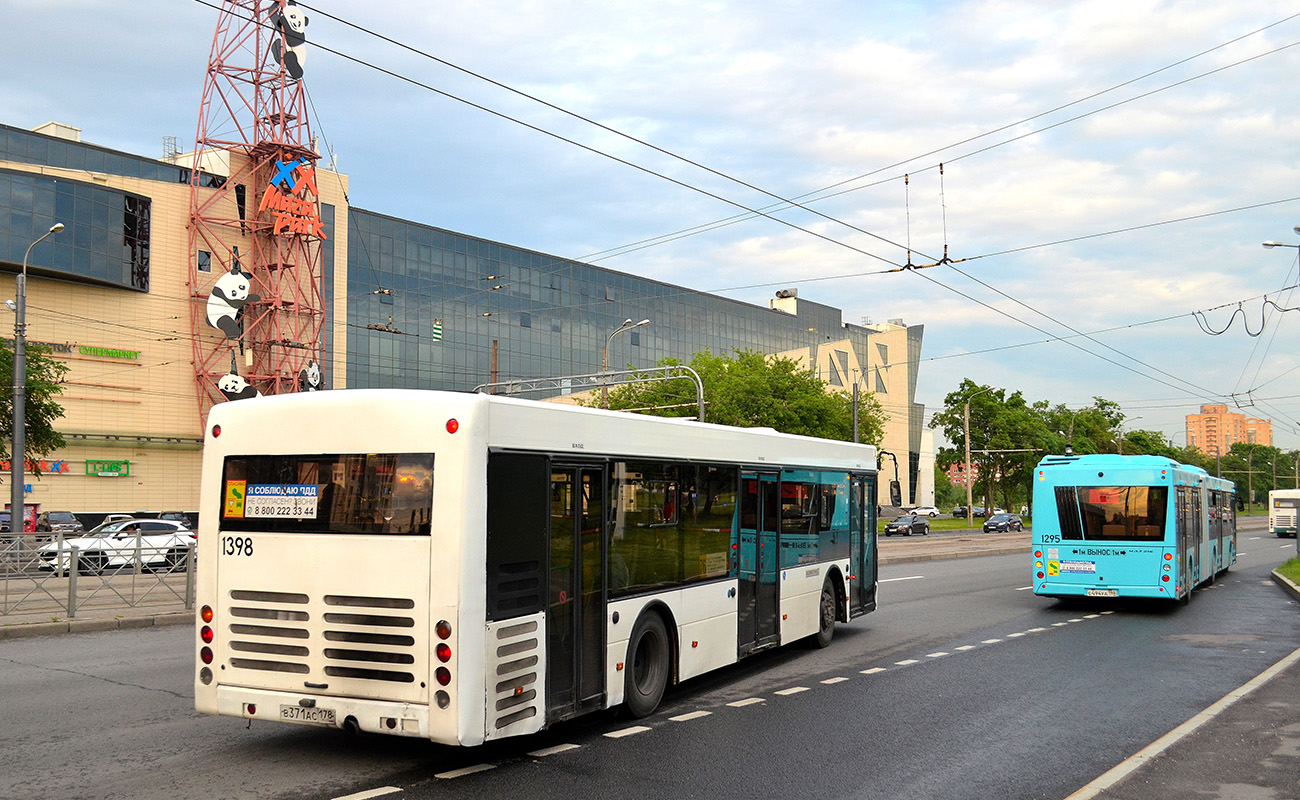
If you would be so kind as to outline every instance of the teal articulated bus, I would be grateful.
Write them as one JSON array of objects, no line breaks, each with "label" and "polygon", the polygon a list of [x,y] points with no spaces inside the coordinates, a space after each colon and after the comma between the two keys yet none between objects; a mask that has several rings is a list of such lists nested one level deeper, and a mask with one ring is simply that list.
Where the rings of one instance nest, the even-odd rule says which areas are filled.
[{"label": "teal articulated bus", "polygon": [[1187,603],[1194,588],[1209,583],[1235,563],[1237,551],[1233,482],[1207,474],[1203,469],[1158,456],[1085,455],[1081,456],[1048,456],[1039,463],[1034,474],[1033,585],[1035,594],[1056,597],[1129,597],[1160,598]]}]

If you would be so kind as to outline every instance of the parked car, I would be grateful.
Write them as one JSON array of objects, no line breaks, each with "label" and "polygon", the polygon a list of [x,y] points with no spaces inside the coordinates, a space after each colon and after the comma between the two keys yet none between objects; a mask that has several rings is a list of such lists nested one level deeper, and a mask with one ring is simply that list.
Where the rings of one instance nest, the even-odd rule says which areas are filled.
[{"label": "parked car", "polygon": [[983,532],[995,532],[1018,531],[1023,530],[1023,524],[1022,519],[1018,514],[1002,513],[991,515],[983,525]]},{"label": "parked car", "polygon": [[104,519],[102,520],[101,525],[107,523],[131,519],[133,519],[134,515],[126,513],[110,513],[105,515]]},{"label": "parked car", "polygon": [[186,529],[194,529],[193,521],[187,513],[176,511],[165,511],[159,514],[159,519],[175,521],[181,523]]},{"label": "parked car", "polygon": [[941,512],[937,507],[931,506],[919,506],[911,510],[910,514],[934,518],[940,516]]},{"label": "parked car", "polygon": [[992,516],[998,514],[1004,514],[1009,513],[1004,509],[996,507],[987,510],[987,516]]},{"label": "parked car", "polygon": [[979,506],[974,506],[972,509],[972,516],[976,518],[983,518],[987,516],[986,508]]},{"label": "parked car", "polygon": [[70,569],[71,548],[76,547],[79,552],[79,573],[99,574],[112,567],[135,566],[137,556],[137,538],[139,545],[139,561],[143,566],[174,569],[184,563],[189,549],[197,539],[194,534],[176,521],[132,518],[102,524],[81,536],[64,539],[62,550],[56,540],[37,548],[40,569],[48,571]]},{"label": "parked car", "polygon": [[963,505],[957,507],[953,509],[952,516],[955,518],[961,518],[966,516],[967,512],[967,507]]},{"label": "parked car", "polygon": [[931,525],[926,517],[913,514],[905,514],[897,517],[885,525],[885,536],[891,536],[896,533],[909,536],[915,533],[927,536]]},{"label": "parked car", "polygon": [[[0,532],[7,533],[11,531],[10,519],[11,521],[11,515],[9,511],[0,512]],[[24,532],[35,532],[35,518],[29,515],[24,526]]]},{"label": "parked car", "polygon": [[85,527],[75,515],[67,511],[45,511],[40,514],[36,523],[36,532],[61,533],[76,533],[85,531]]}]

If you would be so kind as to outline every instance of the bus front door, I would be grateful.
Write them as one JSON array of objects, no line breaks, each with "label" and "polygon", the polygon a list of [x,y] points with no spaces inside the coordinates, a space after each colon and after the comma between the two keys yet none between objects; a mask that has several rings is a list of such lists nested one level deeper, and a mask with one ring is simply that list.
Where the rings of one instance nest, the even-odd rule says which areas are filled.
[{"label": "bus front door", "polygon": [[548,722],[558,721],[601,706],[604,692],[603,655],[604,643],[605,591],[603,575],[603,528],[605,517],[605,480],[603,467],[552,465],[549,553],[549,592],[547,622],[546,706]]},{"label": "bus front door", "polygon": [[849,597],[850,615],[854,616],[874,610],[876,605],[877,572],[876,549],[876,520],[874,504],[868,502],[874,495],[874,484],[865,478],[856,476],[852,478],[850,513],[850,551],[851,569],[849,581]]},{"label": "bus front door", "polygon": [[738,551],[738,655],[743,656],[759,648],[779,643],[777,620],[778,602],[777,576],[779,555],[778,529],[780,522],[780,484],[778,474],[743,473]]}]

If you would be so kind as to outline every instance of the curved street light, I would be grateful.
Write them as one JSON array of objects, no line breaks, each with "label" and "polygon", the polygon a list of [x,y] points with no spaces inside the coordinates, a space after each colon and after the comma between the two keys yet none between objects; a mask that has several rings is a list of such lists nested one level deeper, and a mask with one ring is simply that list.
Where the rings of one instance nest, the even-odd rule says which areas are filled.
[{"label": "curved street light", "polygon": [[[606,337],[605,344],[602,350],[602,373],[608,372],[608,351],[611,340],[618,334],[632,329],[650,324],[650,319],[645,319],[634,323],[631,318],[627,318],[623,323]],[[607,386],[602,386],[601,393],[602,400],[601,404],[601,408],[608,409],[608,390]]]},{"label": "curved street light", "polygon": [[[1300,244],[1290,244],[1274,241],[1267,241],[1262,243],[1262,246],[1266,249],[1271,249],[1277,247],[1283,247],[1300,248]],[[1296,225],[1293,229],[1297,234],[1300,234],[1300,225]]]},{"label": "curved street light", "polygon": [[24,499],[25,433],[25,390],[26,378],[25,329],[26,285],[28,258],[32,249],[44,239],[63,230],[65,225],[57,221],[47,232],[30,244],[24,255],[21,273],[16,276],[15,321],[13,379],[13,403],[12,426],[10,532],[15,535],[21,553],[22,538],[16,534],[25,531]]}]

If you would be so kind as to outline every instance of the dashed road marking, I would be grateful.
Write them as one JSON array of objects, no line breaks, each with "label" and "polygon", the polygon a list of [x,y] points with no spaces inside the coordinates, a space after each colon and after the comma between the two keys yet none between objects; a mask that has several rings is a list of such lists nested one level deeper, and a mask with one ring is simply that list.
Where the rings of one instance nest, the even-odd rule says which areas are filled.
[{"label": "dashed road marking", "polygon": [[366,800],[391,794],[401,792],[401,788],[388,786],[369,790],[336,798],[333,800]]},{"label": "dashed road marking", "polygon": [[999,638],[992,639],[987,639],[980,642],[983,644],[992,644],[1001,642],[1003,640]]},{"label": "dashed road marking", "polygon": [[925,577],[921,575],[917,575],[915,576],[911,576],[887,579],[878,579],[878,583],[902,581],[922,579]]},{"label": "dashed road marking", "polygon": [[671,721],[680,722],[684,722],[708,716],[710,716],[712,712],[701,710],[669,718]]},{"label": "dashed road marking", "polygon": [[496,764],[478,764],[459,769],[435,774],[435,778],[444,779],[454,779],[496,768]]},{"label": "dashed road marking", "polygon": [[960,651],[967,651],[973,649],[975,649],[976,645],[963,645],[954,648],[955,650]]},{"label": "dashed road marking", "polygon": [[1014,633],[1007,634],[1007,638],[1014,638],[1021,637],[1027,634],[1023,632],[1016,632]]},{"label": "dashed road marking", "polygon": [[835,677],[828,679],[820,681],[822,684],[831,685],[847,681],[850,678],[844,677]]},{"label": "dashed road marking", "polygon": [[886,671],[886,668],[876,667],[860,671],[860,674],[869,675],[875,674]]},{"label": "dashed road marking", "polygon": [[1042,632],[1048,629],[1044,627],[1034,627],[1025,632],[1027,633]]},{"label": "dashed road marking", "polygon": [[908,659],[900,661],[894,663],[898,666],[905,666],[913,664],[918,663],[918,659]]},{"label": "dashed road marking", "polygon": [[764,698],[752,697],[726,704],[730,707],[742,707],[765,702]]},{"label": "dashed road marking", "polygon": [[936,653],[927,654],[926,658],[933,658],[931,659],[943,657],[949,655],[949,653],[941,651]]},{"label": "dashed road marking", "polygon": [[1055,623],[1052,623],[1052,627],[1063,627],[1068,626],[1069,622],[1059,622]]},{"label": "dashed road marking", "polygon": [[809,687],[797,686],[777,691],[774,693],[781,696],[787,696],[807,691],[809,691]]},{"label": "dashed road marking", "polygon": [[622,738],[649,731],[651,728],[644,726],[634,726],[620,730],[606,733],[603,735],[608,738]]},{"label": "dashed road marking", "polygon": [[567,743],[530,752],[528,755],[535,757],[546,757],[580,748],[578,744]]}]

